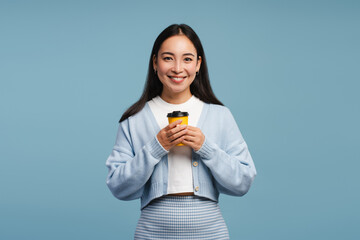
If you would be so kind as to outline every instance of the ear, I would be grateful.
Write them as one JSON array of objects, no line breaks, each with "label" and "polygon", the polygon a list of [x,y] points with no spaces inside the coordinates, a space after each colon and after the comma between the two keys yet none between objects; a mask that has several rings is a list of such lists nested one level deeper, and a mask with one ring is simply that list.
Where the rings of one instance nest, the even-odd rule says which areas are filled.
[{"label": "ear", "polygon": [[157,60],[155,55],[154,54],[152,59],[153,63],[153,69],[156,70],[157,68]]},{"label": "ear", "polygon": [[198,56],[196,70],[197,73],[199,71],[201,66],[202,60],[201,56]]}]

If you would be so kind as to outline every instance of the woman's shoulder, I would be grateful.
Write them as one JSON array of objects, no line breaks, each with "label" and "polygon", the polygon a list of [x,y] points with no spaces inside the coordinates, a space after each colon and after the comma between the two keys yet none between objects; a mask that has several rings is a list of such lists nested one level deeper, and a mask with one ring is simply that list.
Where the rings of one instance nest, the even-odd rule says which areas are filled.
[{"label": "woman's shoulder", "polygon": [[147,119],[145,118],[149,118],[150,111],[149,113],[148,108],[148,101],[141,110],[125,119],[123,122],[138,122],[138,121],[143,122]]},{"label": "woman's shoulder", "polygon": [[229,108],[223,105],[216,104],[210,103],[205,103],[206,106],[207,104],[208,110],[209,112],[215,114],[231,114],[231,112]]},{"label": "woman's shoulder", "polygon": [[205,123],[206,122],[210,124],[217,124],[226,125],[230,123],[234,120],[234,118],[229,108],[225,106],[216,104],[206,103],[205,102],[204,108],[205,112],[204,119],[206,119]]}]

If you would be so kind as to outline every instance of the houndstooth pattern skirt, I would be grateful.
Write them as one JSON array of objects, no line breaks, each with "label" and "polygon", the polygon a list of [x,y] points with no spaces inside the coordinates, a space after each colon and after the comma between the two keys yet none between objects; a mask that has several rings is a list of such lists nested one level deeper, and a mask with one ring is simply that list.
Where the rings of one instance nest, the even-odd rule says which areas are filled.
[{"label": "houndstooth pattern skirt", "polygon": [[195,196],[164,196],[154,200],[141,211],[141,215],[136,228],[135,236],[134,240],[147,239],[178,239],[176,240],[183,239],[214,239],[218,240],[225,239],[229,239],[228,229],[223,218],[219,207],[217,203],[206,198]]}]

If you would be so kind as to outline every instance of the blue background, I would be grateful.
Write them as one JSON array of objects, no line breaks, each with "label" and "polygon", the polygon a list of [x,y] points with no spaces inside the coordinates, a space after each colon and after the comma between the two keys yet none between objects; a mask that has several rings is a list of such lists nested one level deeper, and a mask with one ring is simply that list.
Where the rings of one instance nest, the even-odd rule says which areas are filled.
[{"label": "blue background", "polygon": [[242,198],[221,196],[220,205],[232,239],[359,239],[360,206],[359,177],[359,135],[360,109],[359,105],[360,1],[176,1],[8,1],[0,0],[0,188],[0,239],[132,239],[140,211],[139,201],[121,202],[112,196],[105,183],[107,172],[105,162],[112,149],[116,137],[117,123],[124,110],[139,98],[144,84],[149,56],[154,40],[164,28],[173,23],[188,23],[200,36],[206,53],[213,89],[220,100],[231,109],[248,144],[258,171],[258,175],[249,193]]}]

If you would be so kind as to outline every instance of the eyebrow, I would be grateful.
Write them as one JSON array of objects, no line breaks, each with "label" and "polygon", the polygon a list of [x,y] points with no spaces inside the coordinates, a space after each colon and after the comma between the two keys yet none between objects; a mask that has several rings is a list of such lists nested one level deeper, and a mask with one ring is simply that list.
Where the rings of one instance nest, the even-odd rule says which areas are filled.
[{"label": "eyebrow", "polygon": [[[174,56],[176,54],[169,52],[164,52],[160,54],[162,55],[166,54]],[[194,57],[195,57],[195,55],[191,53],[186,53],[182,55],[185,56],[190,55]]]}]

